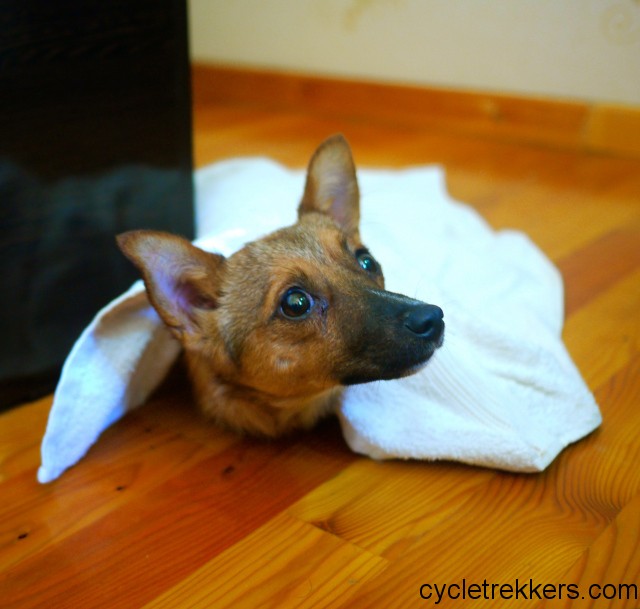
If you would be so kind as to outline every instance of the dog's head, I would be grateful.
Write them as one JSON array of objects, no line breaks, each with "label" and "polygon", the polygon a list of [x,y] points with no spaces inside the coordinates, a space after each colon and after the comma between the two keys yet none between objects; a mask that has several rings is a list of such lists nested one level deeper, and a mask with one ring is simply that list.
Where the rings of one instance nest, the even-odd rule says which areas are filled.
[{"label": "dog's head", "polygon": [[299,206],[297,223],[250,243],[228,258],[202,251],[180,237],[151,231],[132,231],[117,238],[122,251],[140,268],[153,306],[190,355],[205,363],[217,378],[276,397],[308,396],[339,385],[402,377],[419,369],[442,343],[444,327],[440,308],[385,291],[381,266],[363,244],[359,234],[359,192],[355,169],[348,143],[340,136],[333,136],[319,147],[310,161],[303,198]]}]

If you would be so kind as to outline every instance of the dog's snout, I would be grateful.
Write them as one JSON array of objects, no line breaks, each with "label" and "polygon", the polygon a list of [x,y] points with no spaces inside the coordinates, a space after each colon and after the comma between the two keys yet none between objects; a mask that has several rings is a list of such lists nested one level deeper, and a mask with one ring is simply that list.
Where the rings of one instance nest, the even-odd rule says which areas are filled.
[{"label": "dog's snout", "polygon": [[404,321],[405,326],[416,335],[436,341],[438,341],[442,334],[444,329],[444,324],[443,319],[444,315],[442,310],[439,306],[425,304],[415,307],[409,312]]},{"label": "dog's snout", "polygon": [[381,380],[402,378],[418,371],[444,343],[445,327],[443,310],[437,306],[429,304],[393,292],[369,290],[364,297],[351,304],[351,308],[358,306],[361,314],[354,318],[353,314],[345,317],[345,335],[354,341],[347,343],[353,356],[340,366],[340,382],[345,385]]}]

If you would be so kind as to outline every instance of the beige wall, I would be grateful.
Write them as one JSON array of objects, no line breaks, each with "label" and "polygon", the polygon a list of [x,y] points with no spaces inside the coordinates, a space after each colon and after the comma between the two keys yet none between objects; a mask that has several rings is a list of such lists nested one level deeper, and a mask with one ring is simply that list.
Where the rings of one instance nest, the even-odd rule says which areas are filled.
[{"label": "beige wall", "polygon": [[192,56],[196,60],[334,76],[425,85],[640,105],[640,0],[189,0]]}]

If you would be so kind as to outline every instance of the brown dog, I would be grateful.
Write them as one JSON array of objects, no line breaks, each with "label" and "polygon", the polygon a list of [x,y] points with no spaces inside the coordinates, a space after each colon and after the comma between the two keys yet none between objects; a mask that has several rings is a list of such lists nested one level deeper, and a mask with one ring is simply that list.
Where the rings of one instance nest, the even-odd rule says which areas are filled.
[{"label": "brown dog", "polygon": [[359,234],[359,191],[351,150],[342,136],[334,136],[318,147],[309,164],[303,198],[299,206],[297,223],[250,243],[228,258],[202,251],[183,238],[153,231],[132,231],[117,237],[121,249],[142,272],[151,304],[182,345],[198,403],[205,414],[232,428],[273,437],[296,428],[311,426],[319,417],[335,408],[342,386],[405,376],[420,369],[444,340],[443,314],[439,308],[385,290],[381,268],[361,242]]}]

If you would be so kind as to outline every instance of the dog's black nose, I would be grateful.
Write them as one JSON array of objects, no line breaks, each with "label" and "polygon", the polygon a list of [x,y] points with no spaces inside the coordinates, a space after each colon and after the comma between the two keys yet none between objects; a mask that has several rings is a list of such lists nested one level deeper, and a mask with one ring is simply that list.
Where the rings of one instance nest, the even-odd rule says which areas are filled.
[{"label": "dog's black nose", "polygon": [[442,335],[444,328],[444,324],[443,319],[444,315],[442,309],[434,305],[425,305],[413,307],[406,317],[404,321],[405,326],[412,332],[422,337],[436,341],[438,341]]}]

